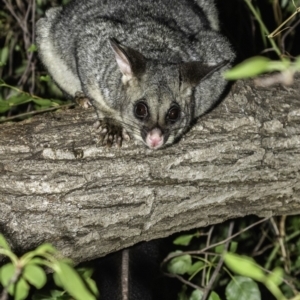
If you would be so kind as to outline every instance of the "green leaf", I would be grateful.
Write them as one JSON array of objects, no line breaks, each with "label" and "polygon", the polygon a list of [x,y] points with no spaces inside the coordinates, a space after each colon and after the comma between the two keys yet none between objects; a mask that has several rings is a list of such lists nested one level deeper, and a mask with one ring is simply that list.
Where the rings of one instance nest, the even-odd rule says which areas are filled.
[{"label": "green leaf", "polygon": [[4,113],[8,111],[10,108],[10,107],[7,101],[0,101],[0,113]]},{"label": "green leaf", "polygon": [[299,55],[294,63],[295,66],[298,71],[300,70],[300,57]]},{"label": "green leaf", "polygon": [[229,252],[235,253],[237,249],[238,243],[236,242],[231,242],[230,245]]},{"label": "green leaf", "polygon": [[182,275],[188,272],[192,266],[192,260],[190,255],[183,255],[174,258],[170,261],[167,267],[168,271],[173,274],[177,274]]},{"label": "green leaf", "polygon": [[87,284],[89,288],[93,293],[94,295],[99,296],[99,294],[96,283],[95,282],[91,277],[94,271],[92,268],[88,268],[86,267],[84,268],[76,268],[77,271],[84,280],[86,284]]},{"label": "green leaf", "polygon": [[11,251],[11,249],[9,245],[6,240],[2,234],[0,234],[0,247],[9,251]]},{"label": "green leaf", "polygon": [[48,82],[52,80],[51,79],[49,75],[45,75],[47,76],[40,76],[39,80],[40,78],[40,81]]},{"label": "green leaf", "polygon": [[32,99],[34,103],[39,104],[37,105],[49,107],[53,106],[53,102],[51,100],[47,99]]},{"label": "green leaf", "polygon": [[[219,254],[222,254],[224,252],[225,248],[225,244],[222,244],[215,247],[215,252]],[[230,252],[235,252],[237,248],[238,243],[236,242],[231,242],[230,245]]]},{"label": "green leaf", "polygon": [[35,44],[31,44],[29,48],[26,50],[29,52],[37,52],[37,46]]},{"label": "green leaf", "polygon": [[99,293],[96,282],[92,279],[90,278],[86,278],[85,281],[89,288],[93,293],[94,295],[99,296]]},{"label": "green leaf", "polygon": [[37,256],[39,256],[43,257],[43,256],[51,254],[55,254],[56,250],[55,249],[51,244],[47,243],[40,245],[39,247],[32,251],[25,253],[22,257],[22,261],[26,263],[24,264],[28,264],[31,263],[34,258],[36,263],[37,264],[44,264],[42,259]]},{"label": "green leaf", "polygon": [[193,291],[189,299],[190,300],[201,300],[203,295],[203,292],[200,290],[197,289]]},{"label": "green leaf", "polygon": [[60,105],[69,104],[67,103],[71,103],[73,102],[69,100],[69,101],[66,100],[52,99],[51,100],[53,104],[53,106],[56,104]]},{"label": "green leaf", "polygon": [[15,74],[20,75],[24,73],[26,69],[28,62],[27,60],[23,60],[22,64],[18,67],[14,69],[15,73]]},{"label": "green leaf", "polygon": [[57,273],[53,273],[53,279],[55,283],[55,285],[59,287],[63,287],[63,283],[62,283],[58,274]]},{"label": "green leaf", "polygon": [[225,79],[230,80],[235,80],[239,79],[244,78],[254,77],[267,71],[268,71],[268,67],[270,60],[270,59],[260,56],[256,56],[246,60],[224,73],[224,75]]},{"label": "green leaf", "polygon": [[9,49],[6,45],[6,47],[3,47],[0,51],[0,67],[6,65],[7,59],[8,61],[9,53]]},{"label": "green leaf", "polygon": [[[189,298],[189,300],[201,300],[203,296],[203,292],[201,290],[195,289],[197,290],[194,290]],[[220,296],[219,298],[218,294],[213,291],[212,291],[209,296],[208,300],[220,300]]]},{"label": "green leaf", "polygon": [[44,263],[45,259],[39,257],[35,257],[31,259],[30,260],[27,264],[30,265],[44,265]]},{"label": "green leaf", "polygon": [[60,291],[56,290],[58,291],[50,291],[51,294],[45,292],[43,293],[35,293],[31,300],[72,300],[75,298],[70,297],[70,295],[64,291]]},{"label": "green leaf", "polygon": [[178,300],[188,300],[188,298],[186,294],[187,289],[186,285],[183,285],[181,290],[178,294]]},{"label": "green leaf", "polygon": [[222,244],[215,247],[215,252],[219,254],[222,254],[224,252],[225,246],[226,245]]},{"label": "green leaf", "polygon": [[34,251],[35,255],[43,255],[47,253],[54,254],[58,251],[49,243],[45,243],[37,247]]},{"label": "green leaf", "polygon": [[220,300],[220,298],[218,294],[216,292],[212,291],[210,295],[208,300]]},{"label": "green leaf", "polygon": [[233,278],[227,286],[225,291],[226,299],[229,300],[260,300],[261,296],[257,283],[250,278],[241,276],[234,276]]},{"label": "green leaf", "polygon": [[191,243],[190,242],[194,236],[195,235],[182,235],[180,236],[173,241],[173,243],[176,245],[180,245],[187,246]]},{"label": "green leaf", "polygon": [[31,300],[54,300],[63,299],[62,295],[63,296],[68,296],[68,300],[70,300],[70,295],[69,297],[65,291],[52,290],[50,291],[39,291],[34,293]]},{"label": "green leaf", "polygon": [[0,280],[1,284],[6,288],[9,283],[11,278],[14,276],[16,268],[15,267],[12,263],[9,263],[0,268]]},{"label": "green leaf", "polygon": [[78,300],[92,300],[96,299],[88,290],[85,285],[81,278],[78,274],[70,265],[63,262],[58,262],[55,269],[57,275],[64,289],[73,297]]},{"label": "green leaf", "polygon": [[249,257],[241,256],[231,253],[226,253],[224,256],[224,260],[226,264],[231,270],[240,275],[252,278],[255,280],[262,282],[265,278],[265,275],[261,268],[251,259]]},{"label": "green leaf", "polygon": [[84,279],[89,278],[92,276],[94,270],[91,268],[76,268],[77,271]]},{"label": "green leaf", "polygon": [[51,290],[50,292],[52,297],[58,298],[62,296],[64,296],[62,295],[67,293],[65,291],[55,290]]},{"label": "green leaf", "polygon": [[16,289],[14,297],[15,300],[22,300],[27,298],[29,291],[30,288],[26,281],[22,278],[20,278],[17,283],[16,285]]},{"label": "green leaf", "polygon": [[192,265],[187,272],[190,276],[191,275],[198,272],[202,269],[203,269],[204,265],[204,263],[202,261],[198,261],[193,264]]},{"label": "green leaf", "polygon": [[267,66],[267,71],[269,72],[278,71],[282,71],[286,70],[290,67],[291,63],[291,61],[287,59],[283,59],[285,60],[277,61],[270,61]]},{"label": "green leaf", "polygon": [[266,285],[270,282],[277,286],[278,286],[282,283],[284,274],[283,275],[283,270],[280,268],[275,268],[271,274],[267,275],[265,283]]},{"label": "green leaf", "polygon": [[12,96],[8,99],[7,100],[8,104],[11,106],[15,106],[23,104],[30,102],[32,100],[30,95],[28,94],[23,93],[19,93],[19,94]]},{"label": "green leaf", "polygon": [[46,283],[47,280],[45,272],[42,268],[36,265],[30,264],[29,264],[25,266],[22,276],[28,281],[28,282],[38,289],[42,288]]}]

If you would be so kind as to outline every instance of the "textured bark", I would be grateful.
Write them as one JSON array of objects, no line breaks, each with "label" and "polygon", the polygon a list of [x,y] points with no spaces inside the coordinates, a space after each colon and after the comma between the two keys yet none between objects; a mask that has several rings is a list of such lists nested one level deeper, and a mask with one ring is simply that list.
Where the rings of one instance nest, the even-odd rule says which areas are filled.
[{"label": "textured bark", "polygon": [[132,142],[125,143],[122,149],[113,148],[109,149],[97,146],[97,133],[91,125],[97,119],[93,109],[84,110],[79,108],[42,115],[18,124],[1,124],[0,132],[0,230],[9,240],[15,249],[22,252],[47,241],[53,244],[66,255],[78,262],[88,260],[142,241],[166,236],[179,231],[221,222],[227,219],[252,214],[263,216],[300,213],[300,80],[299,75],[293,86],[288,88],[277,87],[255,88],[252,81],[235,83],[228,96],[216,109],[204,116],[178,144],[164,150],[152,151]]}]

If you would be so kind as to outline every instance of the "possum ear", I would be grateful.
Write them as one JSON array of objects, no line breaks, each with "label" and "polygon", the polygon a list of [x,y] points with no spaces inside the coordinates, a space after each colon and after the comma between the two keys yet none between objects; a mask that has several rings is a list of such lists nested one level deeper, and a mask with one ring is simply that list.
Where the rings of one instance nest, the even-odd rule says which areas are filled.
[{"label": "possum ear", "polygon": [[146,64],[146,60],[144,56],[139,52],[131,48],[121,45],[117,40],[112,38],[113,39],[109,39],[110,43],[110,44],[115,55],[116,61],[120,70],[124,76],[125,81],[128,81],[135,77],[141,76],[145,71]]},{"label": "possum ear", "polygon": [[193,62],[188,62],[180,64],[180,79],[183,84],[190,87],[195,87],[203,80],[204,80],[223,67],[228,63],[228,61],[220,62],[222,63],[212,65],[197,61],[191,61]]},{"label": "possum ear", "polygon": [[205,64],[202,62],[194,61],[196,62],[189,62],[181,64],[179,68],[179,76],[181,95],[194,95],[191,99],[193,102],[193,114],[195,118],[197,118],[202,115],[213,107],[217,103],[221,96],[224,91],[228,81],[223,77],[222,72],[229,68],[231,62],[227,61],[224,61],[220,63],[212,65],[213,64]]}]

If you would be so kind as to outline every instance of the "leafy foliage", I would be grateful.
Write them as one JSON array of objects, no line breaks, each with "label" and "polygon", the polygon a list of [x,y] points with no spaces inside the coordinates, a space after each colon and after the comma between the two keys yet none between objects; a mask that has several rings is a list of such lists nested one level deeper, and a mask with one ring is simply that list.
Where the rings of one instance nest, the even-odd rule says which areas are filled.
[{"label": "leafy foliage", "polygon": [[[233,80],[252,77],[255,77],[261,74],[277,71],[281,72],[281,76],[274,76],[273,80],[269,81],[269,85],[276,83],[282,83],[288,85],[293,83],[293,77],[296,72],[300,70],[300,56],[294,57],[287,52],[284,41],[287,35],[282,32],[286,30],[291,34],[299,24],[297,20],[296,15],[300,13],[300,1],[297,1],[298,7],[296,5],[295,1],[290,1],[290,4],[283,0],[280,7],[279,1],[272,0],[273,6],[280,12],[277,16],[277,20],[278,27],[270,34],[262,18],[258,7],[254,6],[252,1],[248,0],[244,0],[258,23],[260,28],[262,38],[266,47],[269,41],[272,50],[276,53],[280,60],[276,61],[260,56],[256,56],[246,60],[225,73],[224,77],[229,80]],[[282,16],[288,13],[292,14],[284,21],[282,21]],[[265,39],[267,35],[268,40]]]},{"label": "leafy foliage", "polygon": [[234,276],[227,286],[226,287],[226,299],[229,300],[260,300],[261,298],[261,294],[258,287],[257,283],[250,278],[248,277],[238,276]]},{"label": "leafy foliage", "polygon": [[[207,232],[199,232],[187,234],[177,237],[174,242],[179,249],[169,254],[163,263],[167,275],[178,279],[184,284],[179,296],[180,300],[200,299],[255,300],[263,299],[261,287],[263,286],[270,292],[266,298],[286,300],[291,299],[295,300],[300,298],[300,282],[296,279],[299,271],[293,264],[299,264],[300,247],[295,247],[298,243],[299,230],[294,231],[300,224],[300,219],[294,216],[289,218],[283,217],[277,219],[263,220],[246,226],[245,219],[237,221],[238,232],[233,233],[233,221],[227,226],[221,224],[208,228]],[[286,236],[285,240],[278,238],[274,232],[278,232],[278,236]],[[261,224],[259,229],[251,227]],[[288,253],[289,257],[282,258]],[[287,228],[284,232],[279,230],[283,230]],[[187,236],[189,241],[187,244]]]},{"label": "leafy foliage", "polygon": [[[44,15],[46,9],[57,4],[56,0],[27,0],[23,1],[11,0],[3,0],[5,6],[0,9],[0,45],[0,63],[0,121],[12,120],[14,119],[21,120],[26,117],[30,117],[34,114],[43,111],[51,109],[56,109],[67,103],[65,101],[52,99],[62,98],[62,94],[57,87],[45,72],[37,57],[37,49],[34,43],[35,35],[35,23],[40,17]],[[59,4],[64,4],[69,1],[64,0]],[[34,94],[41,95],[40,97],[34,96]]]},{"label": "leafy foliage", "polygon": [[15,300],[22,300],[27,298],[30,290],[30,286],[40,289],[46,284],[47,278],[44,267],[51,268],[54,272],[55,283],[66,291],[51,291],[50,294],[42,295],[42,294],[35,296],[35,299],[70,299],[70,294],[74,299],[81,300],[94,300],[98,295],[98,291],[95,282],[90,278],[92,274],[91,270],[82,269],[78,271],[74,269],[70,260],[62,259],[57,259],[58,253],[50,244],[44,244],[32,251],[28,252],[19,258],[13,253],[3,235],[0,233],[0,254],[7,256],[11,261],[0,268],[0,286],[3,285],[3,291],[0,295],[0,299],[7,299],[8,294],[14,297]]},{"label": "leafy foliage", "polygon": [[10,117],[6,117],[4,116],[0,117],[0,121],[7,121],[13,119],[21,119],[30,117],[34,114],[38,112],[43,112],[52,110],[64,107],[69,107],[75,105],[69,101],[64,101],[56,99],[47,99],[36,96],[9,85],[5,83],[0,79],[0,87],[6,88],[10,90],[10,95],[6,100],[0,99],[0,114],[9,113],[12,109],[17,108],[21,106],[26,104],[30,104],[32,110],[25,113],[21,113],[16,116]]}]

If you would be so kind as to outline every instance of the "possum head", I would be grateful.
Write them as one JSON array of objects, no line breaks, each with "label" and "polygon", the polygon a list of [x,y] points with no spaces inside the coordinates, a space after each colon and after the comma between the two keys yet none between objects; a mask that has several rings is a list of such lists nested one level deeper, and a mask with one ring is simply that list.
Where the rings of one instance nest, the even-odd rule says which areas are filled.
[{"label": "possum head", "polygon": [[115,39],[111,39],[110,44],[115,54],[116,62],[122,74],[122,90],[124,91],[121,102],[121,117],[124,128],[136,139],[141,141],[151,149],[158,149],[174,143],[187,131],[193,120],[201,114],[197,109],[196,100],[194,96],[194,91],[201,81],[205,80],[213,73],[221,68],[224,64],[211,65],[197,61],[168,64],[147,59],[139,52],[131,48],[119,44]]}]

